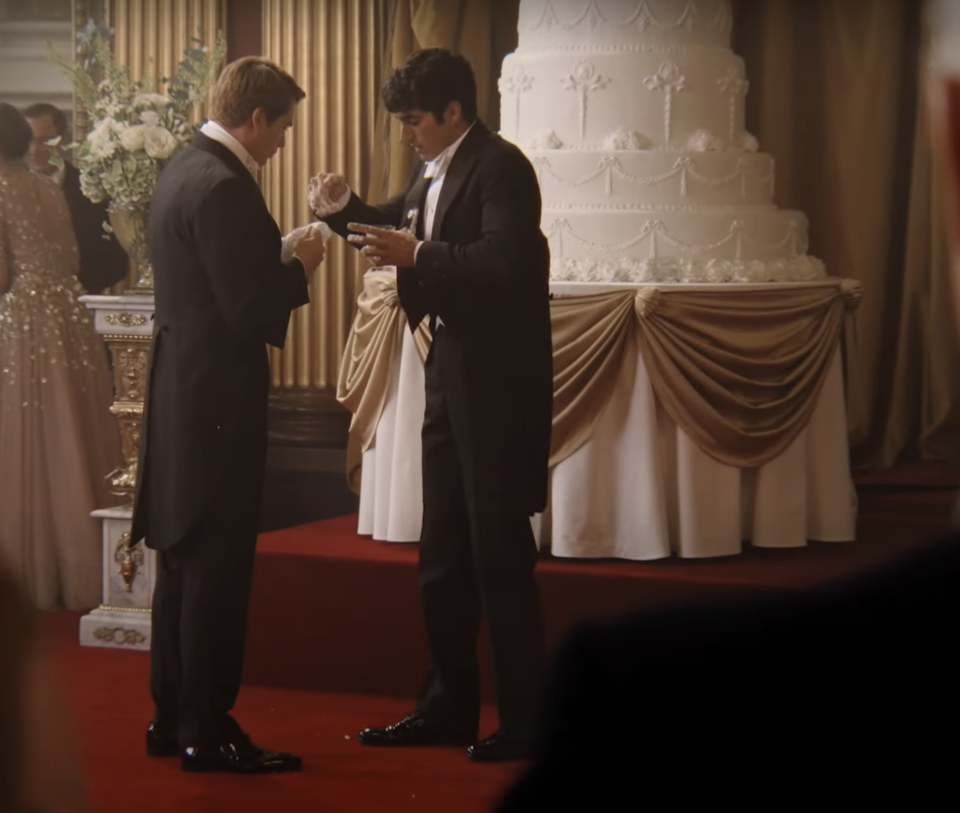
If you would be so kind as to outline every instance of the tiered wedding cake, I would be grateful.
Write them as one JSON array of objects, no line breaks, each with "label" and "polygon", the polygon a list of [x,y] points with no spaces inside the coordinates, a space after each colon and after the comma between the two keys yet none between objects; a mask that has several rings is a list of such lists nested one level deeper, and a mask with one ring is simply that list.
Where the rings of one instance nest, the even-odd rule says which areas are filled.
[{"label": "tiered wedding cake", "polygon": [[504,59],[501,80],[501,134],[522,148],[539,173],[544,208],[541,226],[550,240],[554,280],[643,282],[647,281],[742,282],[813,280],[825,277],[823,263],[807,255],[807,220],[801,212],[779,210],[773,205],[774,163],[744,128],[744,99],[747,89],[743,61],[728,48],[732,19],[728,0],[521,0],[518,49]]}]

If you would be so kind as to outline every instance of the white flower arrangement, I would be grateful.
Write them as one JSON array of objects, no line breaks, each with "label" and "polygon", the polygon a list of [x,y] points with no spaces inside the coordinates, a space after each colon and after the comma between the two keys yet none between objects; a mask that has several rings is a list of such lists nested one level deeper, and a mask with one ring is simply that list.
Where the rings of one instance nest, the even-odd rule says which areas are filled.
[{"label": "white flower arrangement", "polygon": [[[162,165],[194,135],[197,126],[189,121],[192,110],[203,98],[225,54],[225,41],[219,32],[212,50],[194,38],[195,46],[186,48],[183,60],[172,77],[152,80],[131,81],[127,69],[117,64],[111,49],[112,29],[97,25],[91,20],[78,32],[77,59],[71,62],[51,52],[51,57],[72,79],[77,96],[94,124],[84,139],[72,145],[84,195],[94,202],[109,200],[113,207],[132,209],[146,207],[150,200]],[[157,85],[166,86],[166,95],[151,91]]]}]

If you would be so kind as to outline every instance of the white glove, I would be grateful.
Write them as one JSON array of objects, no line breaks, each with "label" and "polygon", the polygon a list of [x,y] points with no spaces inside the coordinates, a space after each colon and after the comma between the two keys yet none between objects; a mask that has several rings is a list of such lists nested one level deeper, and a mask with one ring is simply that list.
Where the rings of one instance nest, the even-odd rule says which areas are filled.
[{"label": "white glove", "polygon": [[309,181],[307,196],[309,206],[316,215],[323,217],[339,212],[346,206],[350,199],[351,189],[341,174],[331,173],[319,173]]},{"label": "white glove", "polygon": [[294,257],[297,245],[302,239],[319,231],[325,244],[332,237],[332,232],[326,223],[319,222],[314,222],[294,229],[282,238],[281,255],[281,262],[290,262]]}]

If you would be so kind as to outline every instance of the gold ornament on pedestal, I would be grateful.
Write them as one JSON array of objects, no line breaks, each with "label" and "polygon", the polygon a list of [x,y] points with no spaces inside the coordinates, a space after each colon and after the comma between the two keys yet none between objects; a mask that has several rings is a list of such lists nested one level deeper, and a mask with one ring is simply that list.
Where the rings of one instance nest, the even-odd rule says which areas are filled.
[{"label": "gold ornament on pedestal", "polygon": [[[120,430],[124,465],[109,474],[107,478],[112,493],[132,500],[136,487],[141,425],[146,387],[147,361],[151,336],[123,335],[106,334],[104,338],[112,354],[116,397],[110,408],[112,413],[117,419]],[[121,313],[116,315],[118,321],[136,322],[140,314]]]}]

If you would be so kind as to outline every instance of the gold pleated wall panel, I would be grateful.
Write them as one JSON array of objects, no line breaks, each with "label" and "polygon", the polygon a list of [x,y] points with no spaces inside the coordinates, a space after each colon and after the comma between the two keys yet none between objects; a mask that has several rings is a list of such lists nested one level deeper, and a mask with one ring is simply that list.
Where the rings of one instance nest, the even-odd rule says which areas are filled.
[{"label": "gold pleated wall panel", "polygon": [[[104,19],[114,30],[114,55],[117,62],[127,68],[130,78],[137,81],[148,76],[156,80],[171,76],[183,58],[184,49],[194,44],[191,38],[202,38],[203,42],[212,48],[218,31],[226,32],[227,0],[106,0],[103,4]],[[205,104],[195,110],[192,119],[198,123],[204,119]],[[137,271],[131,266],[126,284],[132,284],[136,281]],[[125,285],[121,283],[114,290],[120,293]],[[157,86],[156,91],[164,92],[163,86]]]},{"label": "gold pleated wall panel", "polygon": [[[382,77],[382,63],[387,23],[387,0],[263,0],[263,54],[291,73],[308,95],[298,106],[294,127],[288,133],[286,146],[267,165],[261,182],[266,200],[283,233],[311,220],[305,194],[310,177],[320,171],[342,172],[359,195],[368,188],[372,154],[379,144],[375,131],[376,109]],[[339,364],[354,311],[359,281],[368,264],[344,241],[335,237],[329,243],[326,258],[313,279],[310,305],[295,312],[284,351],[271,350],[273,387],[327,388],[335,386]]]},{"label": "gold pleated wall panel", "polygon": [[[115,28],[114,50],[117,61],[127,67],[132,79],[139,79],[146,74],[158,79],[171,76],[182,59],[185,47],[194,45],[192,38],[201,38],[205,45],[213,46],[218,30],[226,36],[227,0],[113,0],[108,3],[108,22]],[[197,111],[196,119],[200,119],[201,111]]]}]

